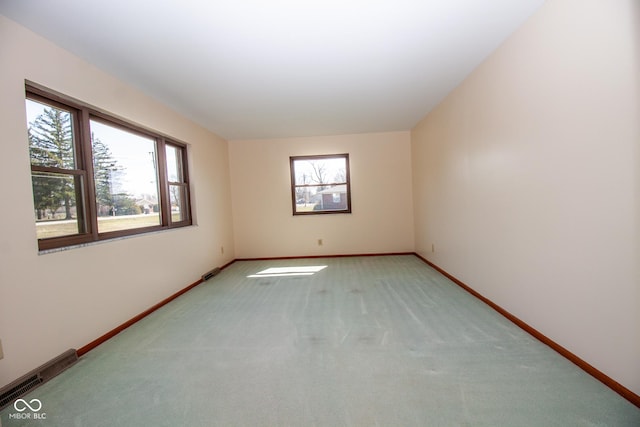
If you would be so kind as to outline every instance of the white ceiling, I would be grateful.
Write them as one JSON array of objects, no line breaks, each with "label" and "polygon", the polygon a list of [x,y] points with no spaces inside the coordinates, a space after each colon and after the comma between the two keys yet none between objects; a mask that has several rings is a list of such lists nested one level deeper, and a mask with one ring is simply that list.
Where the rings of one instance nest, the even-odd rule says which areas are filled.
[{"label": "white ceiling", "polygon": [[98,1],[77,0],[0,0],[0,13],[44,36],[59,45],[156,98],[226,139],[266,138],[409,130],[415,125],[540,6],[545,0],[121,0]]}]

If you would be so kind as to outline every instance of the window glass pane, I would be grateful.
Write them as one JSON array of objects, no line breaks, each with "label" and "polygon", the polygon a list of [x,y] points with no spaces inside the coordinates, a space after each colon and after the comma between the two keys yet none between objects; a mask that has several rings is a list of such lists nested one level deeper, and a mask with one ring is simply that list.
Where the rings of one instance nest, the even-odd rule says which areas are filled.
[{"label": "window glass pane", "polygon": [[93,153],[94,175],[98,221],[98,229],[99,233],[160,225],[158,186],[158,177],[156,169],[156,140],[91,119],[91,141]]},{"label": "window glass pane", "polygon": [[27,98],[26,102],[30,156],[32,165],[70,169],[76,169],[73,135],[72,113],[68,111],[32,100]]},{"label": "window glass pane", "polygon": [[319,159],[312,159],[294,160],[295,176],[296,185],[318,184],[341,183],[346,183],[346,158],[321,158]]},{"label": "window glass pane", "polygon": [[44,173],[36,172],[32,174],[32,181],[37,235],[38,239],[73,235],[85,232],[83,212],[78,212],[77,200],[82,200],[83,188],[82,177],[65,174]]},{"label": "window glass pane", "polygon": [[345,210],[348,208],[347,201],[347,187],[345,183],[340,185],[326,186],[308,186],[296,188],[296,213],[304,212]]},{"label": "window glass pane", "polygon": [[179,222],[184,221],[188,218],[186,194],[186,187],[182,185],[169,185],[170,200],[171,206],[171,222]]},{"label": "window glass pane", "polygon": [[182,150],[175,146],[167,144],[166,147],[166,156],[167,166],[168,182],[184,182],[183,174],[182,169]]}]

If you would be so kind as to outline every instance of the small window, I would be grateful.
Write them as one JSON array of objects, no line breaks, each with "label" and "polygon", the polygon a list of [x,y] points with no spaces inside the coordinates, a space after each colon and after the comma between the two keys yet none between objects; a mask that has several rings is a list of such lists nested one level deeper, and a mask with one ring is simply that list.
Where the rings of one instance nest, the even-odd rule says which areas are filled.
[{"label": "small window", "polygon": [[187,167],[187,147],[158,134],[123,121],[67,98],[26,84],[26,107],[35,219],[39,249],[44,250],[191,224],[189,185]]},{"label": "small window", "polygon": [[172,224],[181,224],[189,221],[190,216],[189,209],[189,187],[187,179],[188,175],[186,172],[186,150],[182,147],[172,144],[166,144],[166,155],[170,208],[171,214],[169,219]]},{"label": "small window", "polygon": [[338,213],[351,213],[349,165],[349,154],[337,154],[335,155],[302,156],[290,157],[290,161],[292,188],[292,197],[293,215],[300,215]]}]

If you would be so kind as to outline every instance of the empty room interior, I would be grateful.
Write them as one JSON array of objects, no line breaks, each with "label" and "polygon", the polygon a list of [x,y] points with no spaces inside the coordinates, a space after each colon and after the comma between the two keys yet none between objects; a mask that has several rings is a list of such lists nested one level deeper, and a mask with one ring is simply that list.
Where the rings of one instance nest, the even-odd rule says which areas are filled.
[{"label": "empty room interior", "polygon": [[496,426],[640,426],[640,2],[633,0],[277,1],[85,2],[78,0],[1,0],[0,9],[0,125],[3,149],[0,260],[0,425],[367,426],[371,425]]}]

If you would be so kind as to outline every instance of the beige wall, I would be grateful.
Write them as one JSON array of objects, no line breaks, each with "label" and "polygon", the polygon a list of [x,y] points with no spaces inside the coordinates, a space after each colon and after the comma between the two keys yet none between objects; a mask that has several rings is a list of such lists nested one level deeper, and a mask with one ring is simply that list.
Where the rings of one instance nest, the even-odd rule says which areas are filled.
[{"label": "beige wall", "polygon": [[[413,220],[411,192],[410,132],[405,132],[269,140],[233,141],[229,143],[236,257],[257,257],[375,253],[413,251]],[[300,155],[349,153],[352,196],[352,214],[292,216],[289,157]],[[323,246],[317,246],[317,239],[323,239]]]},{"label": "beige wall", "polygon": [[416,247],[419,253],[627,387],[640,394],[640,129],[640,3],[633,0],[555,0],[547,2],[538,12],[412,131],[412,146]]},{"label": "beige wall", "polygon": [[[0,360],[0,387],[67,349],[80,347],[198,279],[203,272],[234,259],[230,198],[227,143],[209,132],[33,33],[0,16],[0,120],[2,156],[0,180],[3,184],[0,235],[0,337],[4,351],[4,359]],[[38,255],[34,220],[25,113],[24,88],[25,78],[190,144],[190,155],[197,226],[115,241],[54,253]],[[220,246],[225,246],[225,254],[221,254]]]}]

